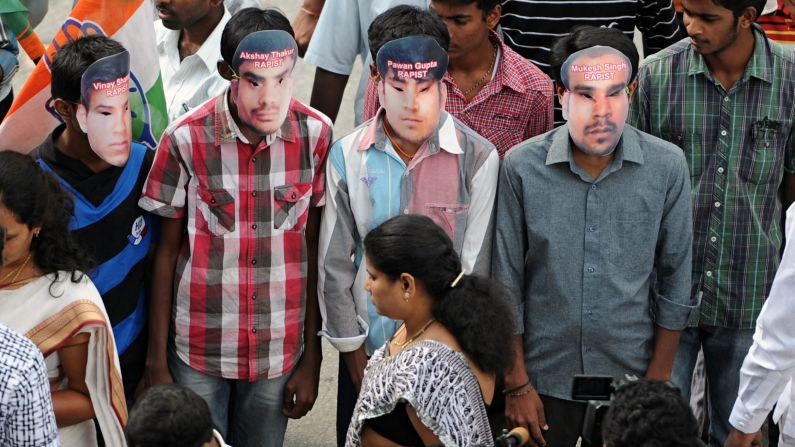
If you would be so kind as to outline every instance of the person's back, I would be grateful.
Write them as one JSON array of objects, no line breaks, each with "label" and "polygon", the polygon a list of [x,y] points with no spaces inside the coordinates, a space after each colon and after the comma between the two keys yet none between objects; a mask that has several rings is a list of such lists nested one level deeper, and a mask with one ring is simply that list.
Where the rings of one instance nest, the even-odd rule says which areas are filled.
[{"label": "person's back", "polygon": [[222,92],[228,86],[228,82],[219,75],[216,64],[220,59],[220,38],[225,25],[231,17],[222,0],[190,0],[186,1],[156,0],[159,20],[154,23],[158,48],[160,67],[167,106],[169,121],[174,121],[180,116]]},{"label": "person's back", "polygon": [[[32,342],[23,336],[0,324],[0,445],[7,447],[59,447],[57,426],[53,412],[47,372],[41,352]],[[0,227],[0,253],[2,253],[2,241],[6,234]]]},{"label": "person's back", "polygon": [[[154,158],[154,152],[131,140],[130,114],[127,91],[116,87],[127,83],[127,70],[123,67],[126,51],[120,43],[103,36],[90,36],[65,45],[56,54],[51,69],[53,106],[64,122],[34,152],[42,168],[54,174],[61,184],[74,196],[75,206],[69,228],[96,265],[89,275],[102,296],[114,331],[127,398],[131,401],[144,369],[147,341],[144,329],[148,319],[146,307],[151,260],[150,251],[156,240],[156,219],[137,205],[148,172]],[[113,83],[114,89],[82,89],[83,85],[89,86]]]}]

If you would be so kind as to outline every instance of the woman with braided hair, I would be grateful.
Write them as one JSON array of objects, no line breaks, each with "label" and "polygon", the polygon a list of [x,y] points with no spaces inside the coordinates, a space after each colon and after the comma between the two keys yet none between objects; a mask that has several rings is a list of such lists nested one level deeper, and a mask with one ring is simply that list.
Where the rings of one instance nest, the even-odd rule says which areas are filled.
[{"label": "woman with braided hair", "polygon": [[460,260],[448,235],[428,217],[417,215],[401,215],[388,220],[367,234],[364,241],[368,276],[365,286],[378,313],[404,323],[390,340],[373,354],[368,363],[346,442],[347,446],[418,445],[442,444],[447,446],[493,445],[493,440],[485,410],[494,395],[496,374],[501,374],[512,362],[510,309],[502,297],[504,290],[490,279],[464,274]]}]

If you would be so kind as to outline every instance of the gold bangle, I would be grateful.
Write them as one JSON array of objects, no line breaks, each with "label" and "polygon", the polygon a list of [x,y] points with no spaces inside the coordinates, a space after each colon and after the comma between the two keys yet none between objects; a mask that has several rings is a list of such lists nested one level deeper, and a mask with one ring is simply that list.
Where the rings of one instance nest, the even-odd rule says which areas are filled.
[{"label": "gold bangle", "polygon": [[319,18],[320,16],[320,12],[313,11],[308,9],[305,7],[301,7],[301,11],[302,11],[308,15],[314,17]]}]

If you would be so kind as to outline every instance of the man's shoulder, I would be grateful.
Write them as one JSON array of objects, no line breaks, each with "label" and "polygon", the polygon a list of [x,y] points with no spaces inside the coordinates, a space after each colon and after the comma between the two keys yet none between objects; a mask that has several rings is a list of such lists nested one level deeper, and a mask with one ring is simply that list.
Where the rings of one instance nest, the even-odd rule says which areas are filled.
[{"label": "man's shoulder", "polygon": [[[447,119],[452,119],[455,131],[455,137],[465,156],[473,156],[478,160],[487,158],[492,152],[496,154],[497,152],[495,145],[454,116],[446,112]],[[444,132],[444,126],[441,131]]]},{"label": "man's shoulder", "polygon": [[0,323],[0,365],[0,369],[8,368],[11,369],[28,369],[35,360],[38,353],[40,352],[35,344],[28,338],[8,327]]},{"label": "man's shoulder", "polygon": [[[770,49],[771,57],[780,61],[786,70],[795,70],[795,49],[793,49],[792,45],[786,46],[767,37],[767,41]],[[795,83],[795,77],[790,77],[788,80]]]},{"label": "man's shoulder", "polygon": [[293,98],[290,105],[290,111],[294,113],[300,120],[315,121],[321,122],[324,128],[332,128],[333,124],[330,118],[320,111],[310,106],[305,104],[297,99]]},{"label": "man's shoulder", "polygon": [[526,93],[538,91],[547,96],[553,96],[553,84],[552,79],[534,64],[520,55],[514,50],[507,45],[503,45],[503,59],[504,75],[507,74],[512,77],[517,85],[522,87],[520,90]]},{"label": "man's shoulder", "polygon": [[692,51],[691,38],[687,37],[645,58],[640,64],[640,68],[646,68],[651,70],[678,64],[683,60],[689,57]]},{"label": "man's shoulder", "polygon": [[212,97],[197,107],[182,115],[168,125],[165,131],[166,134],[173,135],[183,128],[188,128],[199,125],[202,126],[211,125],[215,125],[215,117],[217,102],[219,99],[223,100],[224,94]]},{"label": "man's shoulder", "polygon": [[644,156],[645,163],[679,164],[685,161],[684,153],[681,148],[672,143],[650,134],[642,131],[626,123],[624,133],[630,132],[634,133],[635,138]]}]

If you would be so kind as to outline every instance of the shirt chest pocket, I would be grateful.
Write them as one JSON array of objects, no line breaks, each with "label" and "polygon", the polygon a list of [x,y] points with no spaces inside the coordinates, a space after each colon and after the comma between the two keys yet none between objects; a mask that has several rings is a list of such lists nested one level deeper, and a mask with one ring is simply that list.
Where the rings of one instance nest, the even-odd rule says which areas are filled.
[{"label": "shirt chest pocket", "polygon": [[307,220],[312,188],[312,183],[296,183],[273,187],[273,230],[294,231],[303,230]]},{"label": "shirt chest pocket", "polygon": [[783,151],[784,139],[781,132],[777,129],[760,128],[755,126],[751,132],[751,147],[741,151],[739,165],[739,174],[742,179],[755,184],[763,184],[780,181],[783,175]]},{"label": "shirt chest pocket", "polygon": [[[456,240],[456,229],[465,230],[469,206],[468,204],[445,204],[431,203],[426,205],[426,211],[428,216],[447,233],[450,238],[454,241]],[[463,231],[458,232],[463,234]]]},{"label": "shirt chest pocket", "polygon": [[211,189],[198,187],[197,192],[198,198],[197,202],[196,223],[197,230],[208,232],[216,236],[222,236],[235,230],[235,199],[226,189]]},{"label": "shirt chest pocket", "polygon": [[703,140],[702,134],[698,132],[684,132],[668,131],[663,133],[663,139],[680,147],[685,155],[690,173],[691,178],[699,179],[704,169],[706,155],[703,149],[705,146]]}]

